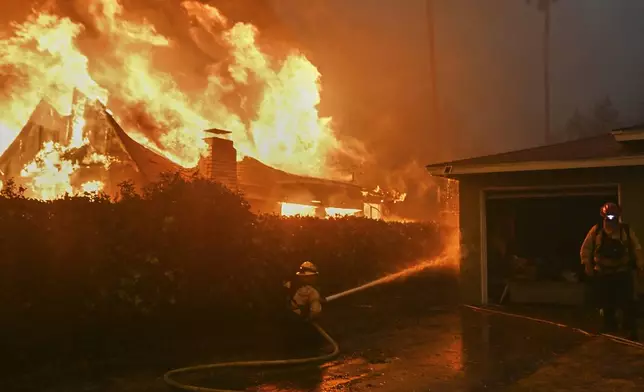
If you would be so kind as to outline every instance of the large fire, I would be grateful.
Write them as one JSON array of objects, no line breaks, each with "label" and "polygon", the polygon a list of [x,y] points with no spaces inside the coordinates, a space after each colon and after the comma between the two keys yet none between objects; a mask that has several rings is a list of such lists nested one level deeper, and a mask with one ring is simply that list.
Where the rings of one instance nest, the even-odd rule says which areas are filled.
[{"label": "large fire", "polygon": [[[87,0],[87,9],[92,25],[92,34],[86,34],[85,26],[59,14],[54,7],[34,11],[24,22],[12,22],[6,34],[0,34],[0,78],[3,87],[0,96],[0,154],[5,151],[19,133],[40,101],[45,99],[61,116],[72,116],[73,131],[68,141],[44,144],[35,159],[23,168],[20,175],[29,183],[32,196],[44,199],[60,197],[66,193],[99,191],[104,187],[99,177],[80,184],[72,184],[73,175],[83,164],[110,164],[112,157],[96,154],[82,162],[66,159],[69,152],[88,145],[85,109],[87,105],[106,105],[117,121],[132,138],[184,167],[194,167],[206,150],[203,130],[213,128],[228,129],[241,157],[250,156],[270,165],[292,173],[323,177],[331,177],[330,155],[342,149],[331,128],[331,119],[320,116],[317,108],[320,101],[319,71],[305,56],[295,51],[281,58],[271,56],[258,42],[259,32],[252,24],[231,22],[214,7],[195,1],[184,1],[181,8],[193,21],[189,36],[199,35],[202,48],[204,42],[224,47],[226,54],[204,70],[200,88],[185,88],[180,79],[189,70],[165,71],[162,61],[155,60],[157,53],[168,55],[181,44],[160,34],[152,24],[128,15],[119,0]],[[83,99],[74,101],[75,91],[82,93]]]},{"label": "large fire", "polygon": [[281,205],[281,216],[301,216],[305,217],[308,216],[312,217],[316,215],[317,206],[282,202]]},{"label": "large fire", "polygon": [[280,214],[283,216],[293,216],[312,217],[317,216],[317,212],[319,208],[324,208],[324,215],[327,217],[338,217],[355,215],[363,210],[349,208],[327,207],[321,207],[314,205],[309,205],[293,203],[282,202]]}]

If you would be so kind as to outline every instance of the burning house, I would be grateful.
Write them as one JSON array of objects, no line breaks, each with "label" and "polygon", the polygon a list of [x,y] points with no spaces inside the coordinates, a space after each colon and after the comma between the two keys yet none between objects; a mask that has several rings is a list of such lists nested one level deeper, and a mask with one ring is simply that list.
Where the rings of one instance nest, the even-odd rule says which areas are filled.
[{"label": "burning house", "polygon": [[[12,179],[27,189],[27,196],[46,201],[70,194],[101,191],[111,195],[117,194],[119,184],[129,179],[139,186],[157,180],[163,172],[199,172],[243,193],[257,212],[322,216],[360,214],[375,218],[383,217],[385,198],[367,193],[354,183],[328,180],[332,168],[328,158],[335,154],[360,155],[337,137],[331,119],[320,114],[320,72],[304,55],[290,44],[288,31],[271,29],[275,15],[270,13],[270,4],[264,1],[246,7],[245,2],[222,0],[215,6],[196,1],[160,5],[186,30],[174,26],[168,30],[162,21],[135,17],[136,6],[112,2],[110,7],[94,7],[87,17],[96,30],[89,31],[66,7],[37,7],[20,23],[16,22],[0,41],[1,74],[6,88],[0,100],[0,180]],[[230,134],[215,130],[204,133],[203,129],[214,125],[234,131]],[[372,198],[365,209],[365,199]]]},{"label": "burning house", "polygon": [[396,204],[405,201],[407,194],[394,191],[386,191],[378,186],[372,190],[363,190],[362,193],[364,200],[364,216],[374,219],[383,219],[394,214]]},{"label": "burning house", "polygon": [[68,194],[100,191],[113,195],[117,193],[119,182],[130,180],[140,185],[159,179],[160,173],[180,171],[181,167],[133,140],[121,127],[107,109],[97,101],[90,101],[77,91],[73,98],[71,114],[62,115],[44,100],[36,107],[29,120],[14,140],[0,157],[0,171],[4,181],[11,179],[26,187],[28,196],[41,199],[52,199]]},{"label": "burning house", "polygon": [[245,157],[237,163],[237,152],[232,141],[223,138],[227,132],[219,130],[208,130],[213,136],[206,138],[209,148],[209,154],[200,162],[200,172],[207,177],[214,179],[242,192],[251,205],[254,211],[260,213],[274,213],[283,215],[326,216],[358,214],[363,212],[364,206],[362,188],[355,184],[291,174],[266,165],[251,157]]},{"label": "burning house", "polygon": [[[194,172],[176,164],[134,140],[126,133],[106,108],[97,101],[90,101],[80,93],[74,93],[71,113],[63,116],[44,100],[39,104],[24,127],[0,158],[0,169],[4,181],[11,179],[26,187],[29,196],[44,199],[53,199],[68,194],[101,191],[111,195],[118,194],[118,184],[129,179],[139,186],[157,180],[163,172]],[[205,130],[209,153],[200,160],[197,169],[202,174],[244,194],[255,212],[322,217],[363,213],[364,198],[361,187],[355,184],[296,175],[270,167],[253,158],[245,157],[238,163],[238,154],[232,141],[227,139],[229,132],[215,129]]]}]

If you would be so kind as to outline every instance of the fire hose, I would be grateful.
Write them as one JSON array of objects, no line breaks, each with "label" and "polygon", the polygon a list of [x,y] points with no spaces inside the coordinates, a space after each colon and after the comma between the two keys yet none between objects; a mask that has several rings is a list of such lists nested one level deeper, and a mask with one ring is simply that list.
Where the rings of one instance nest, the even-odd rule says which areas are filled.
[{"label": "fire hose", "polygon": [[[227,368],[250,368],[292,366],[310,364],[320,364],[331,360],[337,356],[340,351],[339,346],[335,340],[321,327],[315,323],[311,323],[322,336],[333,348],[332,352],[322,355],[313,357],[294,359],[228,362],[216,363],[182,368],[169,371],[164,376],[164,380],[166,384],[178,390],[197,392],[237,392],[229,390],[202,387],[180,383],[173,378],[176,376],[205,371]],[[567,325],[547,320],[486,308],[467,305],[464,306],[475,311],[509,316],[552,325],[559,327],[571,329],[576,332],[592,337],[597,335],[588,332],[578,328],[571,327]],[[617,343],[641,349],[644,349],[644,345],[640,343],[629,341],[620,337],[606,334],[602,334],[598,336],[603,336]],[[354,289],[327,297],[326,302],[334,300],[357,291]]]},{"label": "fire hose", "polygon": [[[185,384],[176,381],[175,377],[181,375],[226,368],[255,368],[288,366],[292,366],[310,364],[320,364],[331,360],[340,354],[339,344],[321,327],[316,323],[311,324],[333,348],[332,352],[323,355],[312,357],[292,359],[247,361],[223,362],[175,369],[168,372],[164,375],[164,380],[167,385],[177,390],[197,392],[237,392],[231,390],[203,387]],[[339,298],[341,296],[331,296],[326,298],[326,302]]]},{"label": "fire hose", "polygon": [[488,307],[480,307],[469,305],[465,305],[463,306],[475,311],[480,312],[500,315],[522,319],[563,328],[569,329],[575,332],[580,333],[589,337],[603,337],[620,344],[644,350],[644,344],[610,334],[604,333],[597,334],[586,331],[582,329],[544,319],[508,312],[492,309]]},{"label": "fire hose", "polygon": [[[224,389],[208,388],[184,384],[175,380],[175,376],[182,375],[204,371],[227,368],[253,368],[287,366],[291,366],[307,364],[322,363],[330,360],[336,357],[340,352],[338,344],[334,341],[328,333],[317,324],[312,324],[322,336],[334,348],[331,353],[319,356],[306,358],[275,360],[226,362],[195,366],[182,368],[169,371],[164,376],[165,383],[178,390],[197,392],[236,392]],[[420,272],[435,265],[437,261],[445,260],[448,256],[443,256],[435,260],[428,261],[407,269],[367,283],[357,287],[332,295],[325,298],[324,302],[329,302],[367,289],[397,279]]]}]

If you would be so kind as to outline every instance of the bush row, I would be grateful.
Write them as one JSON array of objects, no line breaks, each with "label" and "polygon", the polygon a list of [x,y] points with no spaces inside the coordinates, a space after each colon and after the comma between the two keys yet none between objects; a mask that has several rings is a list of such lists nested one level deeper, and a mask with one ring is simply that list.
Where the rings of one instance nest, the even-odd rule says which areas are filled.
[{"label": "bush row", "polygon": [[230,320],[247,318],[273,312],[283,305],[281,281],[290,278],[301,261],[310,260],[319,265],[323,290],[328,294],[352,287],[425,257],[436,255],[442,248],[439,226],[432,224],[394,223],[351,217],[337,219],[293,218],[253,215],[243,197],[214,182],[169,175],[136,194],[131,184],[122,184],[119,198],[111,201],[107,196],[73,197],[47,202],[26,199],[9,183],[3,190],[0,199],[0,266],[0,306],[9,325],[20,327],[22,323],[56,325],[63,327],[112,324],[129,325],[140,319],[168,320],[180,317],[212,317]]}]

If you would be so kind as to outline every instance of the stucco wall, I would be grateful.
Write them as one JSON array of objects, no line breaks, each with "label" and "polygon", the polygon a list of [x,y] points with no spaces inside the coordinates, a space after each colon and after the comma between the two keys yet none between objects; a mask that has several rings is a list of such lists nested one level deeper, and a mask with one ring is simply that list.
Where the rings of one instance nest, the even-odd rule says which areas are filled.
[{"label": "stucco wall", "polygon": [[481,243],[480,228],[481,224],[480,205],[480,188],[478,184],[472,181],[460,181],[459,186],[459,224],[461,231],[461,255],[460,278],[461,295],[464,302],[478,304],[481,300],[481,267],[480,263],[481,255]]},{"label": "stucco wall", "polygon": [[[621,201],[624,212],[624,221],[630,224],[633,229],[644,242],[644,167],[634,167],[632,168],[609,168],[531,172],[489,174],[469,176],[463,176],[459,178],[460,226],[462,231],[461,292],[463,300],[468,303],[479,304],[481,300],[481,194],[484,189],[502,187],[561,186],[571,186],[601,184],[619,184],[621,192]],[[640,284],[640,290],[644,290],[644,284]]]}]

